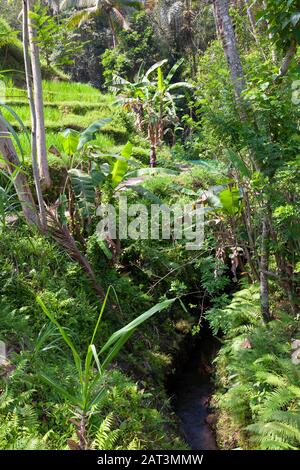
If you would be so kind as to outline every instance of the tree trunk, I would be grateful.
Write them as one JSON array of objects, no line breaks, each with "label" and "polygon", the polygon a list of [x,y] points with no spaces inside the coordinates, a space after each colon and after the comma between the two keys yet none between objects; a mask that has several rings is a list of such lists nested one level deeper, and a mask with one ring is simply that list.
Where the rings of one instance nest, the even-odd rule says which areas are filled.
[{"label": "tree trunk", "polygon": [[248,0],[244,0],[246,7],[247,14],[251,28],[252,33],[256,41],[257,41],[256,30],[256,25],[252,11],[252,2]]},{"label": "tree trunk", "polygon": [[27,0],[23,0],[23,40],[24,62],[28,97],[31,116],[32,127],[31,132],[31,148],[32,166],[35,185],[39,208],[40,214],[40,224],[43,232],[47,232],[47,223],[45,207],[42,191],[39,172],[38,168],[37,157],[36,128],[37,123],[36,116],[36,110],[35,110],[33,93],[32,82],[31,66],[29,54],[29,43],[28,20],[28,4]]},{"label": "tree trunk", "polygon": [[112,35],[113,48],[114,50],[117,44],[116,34],[115,29],[112,18],[111,19],[111,14],[109,14],[108,17],[110,27]]},{"label": "tree trunk", "polygon": [[151,115],[149,116],[148,129],[148,139],[150,143],[150,167],[152,168],[156,167],[156,163],[157,157],[156,151],[158,143],[158,123],[156,122],[154,123],[152,118],[154,117]]},{"label": "tree trunk", "polygon": [[288,71],[288,69],[292,60],[296,54],[297,50],[297,43],[295,39],[291,39],[290,45],[283,60],[279,70],[279,74],[277,75],[276,80],[277,80],[283,77]]},{"label": "tree trunk", "polygon": [[261,244],[260,267],[260,293],[261,311],[262,317],[265,323],[270,321],[269,298],[269,284],[267,272],[268,272],[269,262],[268,235],[269,237],[268,219],[267,215],[263,215],[262,224]]},{"label": "tree trunk", "polygon": [[156,167],[156,161],[157,157],[156,156],[156,149],[155,145],[151,145],[150,148],[150,167],[152,168]]},{"label": "tree trunk", "polygon": [[260,42],[258,36],[258,31],[254,16],[252,10],[252,9],[256,2],[256,0],[253,2],[250,0],[244,0],[245,5],[246,7],[247,15],[249,20],[251,32],[256,43],[261,53],[264,60],[267,60],[267,57],[263,49],[263,47],[261,47]]},{"label": "tree trunk", "polygon": [[132,109],[134,112],[136,117],[135,121],[135,125],[138,131],[141,132],[142,132],[143,128],[143,122],[144,114],[143,105],[140,101],[139,98],[134,105],[133,103]]},{"label": "tree trunk", "polygon": [[216,31],[217,39],[221,41],[222,40],[221,35],[221,23],[219,13],[218,13],[216,1],[214,0],[213,3],[213,13],[216,29]]},{"label": "tree trunk", "polygon": [[245,81],[241,62],[233,26],[232,20],[229,13],[229,0],[214,0],[215,15],[217,31],[219,31],[223,46],[224,51],[229,68],[236,101],[241,118],[245,119],[245,108],[243,100],[242,93],[245,87]]},{"label": "tree trunk", "polygon": [[44,187],[49,187],[51,183],[47,159],[46,138],[45,132],[44,113],[43,101],[42,80],[39,51],[36,41],[36,33],[31,19],[28,13],[33,9],[31,7],[35,0],[26,0],[27,12],[28,36],[30,50],[33,86],[34,101],[36,118],[36,135],[37,157],[40,177]]},{"label": "tree trunk", "polygon": [[34,225],[39,226],[39,222],[35,204],[27,179],[25,175],[20,168],[21,164],[11,139],[11,136],[4,124],[0,120],[0,151],[6,163],[8,172],[12,180],[26,220],[29,225]]}]

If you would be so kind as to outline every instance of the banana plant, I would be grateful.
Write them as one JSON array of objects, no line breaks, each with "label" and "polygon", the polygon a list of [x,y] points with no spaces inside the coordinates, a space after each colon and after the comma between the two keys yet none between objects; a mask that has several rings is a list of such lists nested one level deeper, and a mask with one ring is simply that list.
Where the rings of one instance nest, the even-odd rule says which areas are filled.
[{"label": "banana plant", "polygon": [[[94,186],[91,180],[90,171],[86,174],[83,167],[86,159],[90,165],[89,153],[93,147],[90,145],[96,138],[99,131],[113,119],[110,118],[103,118],[96,121],[86,128],[84,131],[80,132],[73,129],[67,129],[61,134],[62,140],[63,156],[66,160],[65,163],[66,167],[69,171],[65,184],[65,190],[68,194],[68,210],[70,218],[71,232],[81,232],[76,219],[75,206],[75,197],[76,197],[82,218],[90,218],[91,208],[94,202]],[[80,156],[82,169],[73,169],[75,158]]]},{"label": "banana plant", "polygon": [[[155,168],[157,159],[157,147],[163,142],[164,134],[166,127],[175,123],[178,119],[176,105],[176,100],[182,95],[175,95],[173,90],[186,88],[193,89],[193,85],[187,82],[182,82],[172,83],[172,79],[183,62],[183,58],[173,66],[164,78],[162,67],[169,61],[165,60],[156,63],[148,69],[143,76],[140,71],[135,82],[132,83],[115,74],[112,86],[113,90],[120,93],[118,103],[131,110],[136,114],[136,122],[137,128],[140,132],[145,126],[147,129],[147,136],[150,143],[150,166]],[[156,76],[154,80],[151,78],[156,71]]]},{"label": "banana plant", "polygon": [[98,132],[107,124],[112,121],[112,118],[103,118],[96,121],[86,128],[84,131],[80,132],[73,129],[66,129],[62,134],[62,144],[64,152],[70,157],[74,156],[78,152],[82,151],[87,145],[87,144],[96,139]]},{"label": "banana plant", "polygon": [[97,193],[101,192],[101,200],[107,202],[111,202],[113,196],[118,186],[126,175],[132,151],[132,145],[129,141],[124,147],[119,155],[106,155],[95,153],[90,157],[94,159],[91,164],[91,171],[88,173],[76,168],[71,169],[68,172],[77,201],[83,217],[88,217],[91,213],[91,209],[95,207]]},{"label": "banana plant", "polygon": [[[240,216],[244,205],[244,199],[246,195],[243,186],[243,181],[251,178],[253,173],[248,163],[247,163],[235,152],[231,149],[224,149],[224,155],[231,165],[223,168],[218,167],[212,162],[208,162],[201,160],[194,161],[191,163],[203,166],[208,171],[213,174],[222,176],[225,182],[226,183],[210,187],[204,191],[203,190],[195,191],[181,187],[180,185],[172,184],[173,188],[178,191],[185,194],[196,198],[207,206],[209,210],[217,213],[225,217],[229,216],[231,217]],[[240,183],[236,184],[232,178],[227,176],[233,172],[238,175],[237,181]]]},{"label": "banana plant", "polygon": [[196,191],[185,188],[175,183],[171,185],[172,189],[195,199],[196,203],[200,203],[206,206],[205,211],[215,213],[224,217],[230,216],[231,217],[240,215],[243,208],[243,190],[236,185],[230,182],[228,183],[209,187],[208,189],[203,191],[203,189]]},{"label": "banana plant", "polygon": [[[65,154],[68,158],[68,177],[65,184],[65,190],[69,193],[67,198],[65,194],[60,197],[60,206],[58,212],[60,222],[64,225],[68,222],[65,216],[67,201],[71,232],[84,244],[83,234],[88,230],[97,206],[104,203],[113,203],[114,197],[117,191],[127,188],[126,181],[129,177],[133,183],[129,187],[144,197],[153,201],[154,195],[135,183],[134,178],[163,172],[168,174],[175,173],[163,168],[152,169],[148,168],[139,169],[132,173],[132,168],[140,165],[131,157],[133,148],[131,141],[127,143],[119,154],[102,154],[94,143],[98,131],[112,119],[106,118],[95,122],[81,133],[68,128],[63,134],[62,146]],[[105,241],[98,239],[99,246],[109,260],[112,260],[113,256]],[[119,241],[108,240],[108,244],[118,247],[116,254],[120,253]],[[73,164],[80,155],[80,162],[77,167],[72,168]],[[64,198],[64,203],[61,202]]]},{"label": "banana plant", "polygon": [[42,371],[39,374],[40,379],[47,384],[68,404],[75,414],[78,421],[72,421],[77,428],[77,434],[79,438],[77,448],[83,450],[88,448],[89,444],[87,436],[87,428],[89,419],[97,406],[98,411],[107,392],[104,382],[105,373],[108,367],[115,359],[124,345],[140,325],[150,318],[156,313],[168,308],[176,299],[171,299],[165,300],[157,304],[136,318],[124,327],[113,333],[101,348],[97,350],[96,343],[96,339],[111,288],[109,286],[104,300],[92,335],[84,357],[82,357],[80,352],[76,347],[72,339],[56,319],[54,315],[46,306],[40,297],[37,297],[37,301],[44,313],[57,328],[63,340],[66,344],[72,354],[74,366],[76,372],[75,379],[75,384],[73,388],[67,386],[56,379]]},{"label": "banana plant", "polygon": [[[133,147],[132,143],[128,142],[123,148],[120,154],[101,154],[96,152],[89,154],[92,161],[90,174],[77,168],[72,169],[68,171],[71,181],[73,189],[83,216],[89,216],[95,205],[97,197],[97,193],[101,192],[101,201],[105,203],[112,203],[114,197],[117,191],[126,188],[126,182],[128,179],[141,178],[158,174],[165,174],[174,175],[179,174],[175,171],[159,167],[153,168],[140,168],[132,170],[129,166],[138,166],[137,162],[131,158]],[[140,185],[132,184],[130,188],[139,192]]]}]

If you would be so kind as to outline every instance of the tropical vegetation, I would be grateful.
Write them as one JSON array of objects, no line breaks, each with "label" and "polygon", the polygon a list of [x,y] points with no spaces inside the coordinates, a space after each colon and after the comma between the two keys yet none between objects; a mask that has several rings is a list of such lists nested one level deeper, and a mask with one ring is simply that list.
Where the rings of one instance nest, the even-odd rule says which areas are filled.
[{"label": "tropical vegetation", "polygon": [[[198,351],[207,336],[218,342],[208,368],[213,390],[209,400],[211,430],[219,450],[300,450],[300,156],[300,80],[299,76],[300,8],[297,0],[211,0],[69,0],[0,0],[0,415],[0,450],[189,450],[190,443],[183,434],[168,382]],[[175,205],[189,208],[189,224],[193,228],[200,210],[205,219],[203,244],[191,250],[175,232],[176,217],[169,219],[169,237],[144,237],[142,229],[154,222],[149,218],[154,204],[162,210]],[[99,236],[99,219],[107,206],[118,216],[114,234]],[[128,214],[136,237],[125,237],[120,206],[122,198],[138,212]],[[160,231],[165,229],[164,212],[157,221]],[[133,220],[145,208],[147,216]],[[200,376],[204,367],[199,357]]]}]

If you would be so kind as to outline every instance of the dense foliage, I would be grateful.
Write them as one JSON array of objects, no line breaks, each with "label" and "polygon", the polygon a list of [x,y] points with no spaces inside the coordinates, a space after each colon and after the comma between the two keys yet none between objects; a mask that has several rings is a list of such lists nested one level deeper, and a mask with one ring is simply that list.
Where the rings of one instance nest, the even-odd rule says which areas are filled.
[{"label": "dense foliage", "polygon": [[[166,388],[167,379],[191,345],[201,343],[203,333],[212,335],[221,343],[213,364],[214,393],[211,400],[214,428],[219,449],[300,450],[300,340],[299,317],[300,264],[299,51],[300,10],[298,1],[160,0],[44,1],[0,2],[0,407],[0,449],[129,449],[187,449]],[[186,241],[175,236],[176,217],[170,218],[170,237],[141,237],[142,225],[149,226],[152,204],[165,208],[175,204],[187,206],[194,217],[199,206],[204,213],[204,240],[200,249],[186,250]],[[119,217],[121,196],[130,204],[141,204],[147,213],[135,238],[121,237],[122,221],[117,220],[115,234],[100,238],[97,224],[108,203]],[[161,230],[165,228],[163,216],[157,222]]]}]

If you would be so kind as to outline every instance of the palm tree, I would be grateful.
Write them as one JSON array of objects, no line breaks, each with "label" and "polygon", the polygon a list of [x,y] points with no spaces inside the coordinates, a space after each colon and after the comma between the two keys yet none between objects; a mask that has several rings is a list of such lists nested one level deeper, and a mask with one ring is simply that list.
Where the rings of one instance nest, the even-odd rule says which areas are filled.
[{"label": "palm tree", "polygon": [[130,8],[139,9],[142,7],[142,3],[134,0],[62,0],[60,7],[62,9],[74,8],[78,11],[71,16],[70,21],[70,26],[75,26],[80,25],[96,16],[104,16],[108,22],[112,34],[113,46],[114,48],[117,44],[116,29],[116,24],[122,27],[121,28],[126,30],[131,29],[125,15]]},{"label": "palm tree", "polygon": [[230,74],[236,101],[241,118],[245,120],[245,115],[243,95],[242,95],[245,88],[245,79],[236,37],[233,22],[230,13],[230,4],[229,0],[214,0],[213,4],[216,24],[216,28],[221,39]]},{"label": "palm tree", "polygon": [[215,33],[214,24],[212,18],[210,0],[144,0],[146,10],[150,14],[155,29],[159,36],[161,42],[170,47],[175,47],[178,53],[185,56],[189,60],[191,76],[194,78],[197,70],[197,58],[200,50],[206,49],[206,45],[215,37]]},{"label": "palm tree", "polygon": [[23,7],[22,11],[23,21],[23,44],[24,64],[28,98],[31,118],[31,148],[32,166],[37,198],[40,211],[40,225],[42,230],[46,233],[47,227],[46,214],[42,190],[41,180],[45,187],[49,187],[51,183],[47,158],[46,138],[44,118],[42,80],[39,56],[39,51],[38,46],[35,41],[35,32],[31,22],[29,9],[32,3],[25,0],[23,0]]},{"label": "palm tree", "polygon": [[36,0],[22,0],[22,10],[21,14],[23,18],[23,45],[25,65],[25,75],[27,84],[28,94],[31,86],[32,92],[29,102],[32,109],[34,107],[34,120],[32,114],[32,130],[33,140],[37,157],[39,176],[42,182],[43,187],[47,188],[51,186],[51,182],[47,157],[46,140],[43,97],[42,78],[39,48],[36,38],[37,31],[35,23],[30,13],[36,4]]}]

